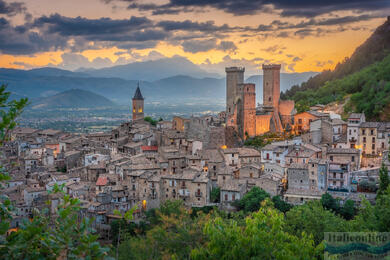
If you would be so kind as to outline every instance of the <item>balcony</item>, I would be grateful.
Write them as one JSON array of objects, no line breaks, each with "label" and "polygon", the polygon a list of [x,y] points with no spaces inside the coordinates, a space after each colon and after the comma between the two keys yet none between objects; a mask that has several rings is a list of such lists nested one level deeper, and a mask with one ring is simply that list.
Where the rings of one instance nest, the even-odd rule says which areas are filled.
[{"label": "balcony", "polygon": [[190,193],[188,189],[179,189],[179,196],[182,197],[189,197],[190,195]]},{"label": "balcony", "polygon": [[334,180],[338,181],[336,180],[344,181],[345,180],[345,176],[338,176],[334,177],[332,176],[328,176],[328,180]]},{"label": "balcony", "polygon": [[352,136],[349,140],[350,143],[354,143],[358,141],[353,137]]},{"label": "balcony", "polygon": [[202,192],[195,192],[195,197],[202,197]]}]

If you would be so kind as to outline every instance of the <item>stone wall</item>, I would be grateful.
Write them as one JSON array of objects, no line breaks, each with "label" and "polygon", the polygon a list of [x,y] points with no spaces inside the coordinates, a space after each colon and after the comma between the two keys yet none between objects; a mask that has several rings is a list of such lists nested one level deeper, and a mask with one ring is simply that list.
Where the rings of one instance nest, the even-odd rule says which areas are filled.
[{"label": "stone wall", "polygon": [[270,125],[271,115],[256,115],[256,135],[261,135],[269,131],[270,129]]}]

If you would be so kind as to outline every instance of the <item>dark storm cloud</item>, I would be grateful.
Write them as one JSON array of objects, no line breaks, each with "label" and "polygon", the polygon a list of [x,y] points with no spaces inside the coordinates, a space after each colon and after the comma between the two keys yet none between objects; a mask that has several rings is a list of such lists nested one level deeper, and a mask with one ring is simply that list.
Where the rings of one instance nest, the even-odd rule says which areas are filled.
[{"label": "dark storm cloud", "polygon": [[3,14],[9,16],[13,16],[17,14],[22,13],[26,11],[26,8],[22,2],[14,2],[8,3],[3,0],[0,0],[0,14]]},{"label": "dark storm cloud", "polygon": [[142,4],[133,0],[101,0],[107,3],[118,1],[129,3],[128,8],[133,9],[137,9],[143,11],[152,11],[152,14],[166,14],[192,11],[195,8],[202,9],[200,8],[210,7],[236,15],[250,15],[261,12],[271,12],[275,9],[282,10],[281,15],[284,16],[309,17],[313,17],[330,12],[344,10],[371,11],[375,11],[390,7],[389,0],[348,0],[344,1],[336,0],[297,0],[293,1],[289,0],[208,0],[171,0],[166,4],[159,5],[155,4]]},{"label": "dark storm cloud", "polygon": [[157,23],[156,26],[158,26],[168,31],[177,30],[192,31],[213,32],[228,32],[234,30],[238,28],[232,28],[225,24],[221,26],[215,26],[214,21],[200,22],[194,22],[189,20],[181,21],[172,21],[166,20],[168,21],[162,21]]},{"label": "dark storm cloud", "polygon": [[48,31],[52,33],[58,33],[65,36],[76,35],[81,36],[90,35],[119,34],[126,33],[130,31],[140,30],[146,28],[150,27],[152,25],[152,21],[145,17],[138,17],[132,16],[130,19],[114,20],[110,18],[90,19],[85,18],[81,17],[71,18],[63,16],[58,14],[53,14],[55,15],[41,17],[35,20],[33,24],[34,27],[41,27],[48,26]]},{"label": "dark storm cloud", "polygon": [[44,51],[55,50],[62,48],[66,46],[66,39],[54,35],[46,34],[42,34],[35,32],[29,31],[23,27],[12,27],[10,23],[4,18],[0,18],[0,52],[6,54],[31,54]]},{"label": "dark storm cloud", "polygon": [[216,39],[207,39],[205,40],[194,40],[184,41],[182,44],[183,49],[185,52],[196,53],[201,52],[205,52],[211,50],[216,50],[229,51],[229,52],[233,51],[237,49],[237,47],[233,42],[229,41],[222,41],[218,44]]}]

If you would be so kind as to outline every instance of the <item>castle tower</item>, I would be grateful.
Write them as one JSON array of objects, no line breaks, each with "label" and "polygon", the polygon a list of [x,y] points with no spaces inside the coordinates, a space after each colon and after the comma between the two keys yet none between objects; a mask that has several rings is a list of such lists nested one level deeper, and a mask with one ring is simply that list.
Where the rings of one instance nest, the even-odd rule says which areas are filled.
[{"label": "castle tower", "polygon": [[241,67],[229,67],[225,69],[226,73],[226,111],[227,125],[230,125],[237,126],[237,121],[233,118],[235,117],[235,113],[237,113],[237,107],[235,103],[240,99],[240,94],[238,90],[238,85],[243,83],[244,81],[244,74],[245,68]]},{"label": "castle tower", "polygon": [[144,99],[141,93],[141,91],[139,87],[139,83],[138,82],[137,88],[135,92],[134,96],[132,100],[132,117],[133,121],[144,118]]},{"label": "castle tower", "polygon": [[256,99],[255,84],[247,83],[239,85],[241,90],[242,90],[243,102],[243,108],[242,123],[243,127],[242,132],[242,137],[246,140],[247,136],[252,137],[256,135]]},{"label": "castle tower", "polygon": [[265,64],[262,66],[263,70],[263,106],[266,107],[272,107],[275,112],[279,111],[278,110],[280,95],[280,73],[281,65],[279,64],[275,64],[265,65]]}]

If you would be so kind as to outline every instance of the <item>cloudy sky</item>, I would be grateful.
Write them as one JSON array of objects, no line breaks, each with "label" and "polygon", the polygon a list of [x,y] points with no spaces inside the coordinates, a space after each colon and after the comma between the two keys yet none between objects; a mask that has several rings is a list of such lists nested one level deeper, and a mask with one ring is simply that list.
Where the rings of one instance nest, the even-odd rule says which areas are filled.
[{"label": "cloudy sky", "polygon": [[213,72],[221,72],[225,66],[240,65],[246,66],[250,70],[257,70],[262,63],[281,63],[285,72],[321,71],[333,67],[347,56],[371,34],[375,28],[385,21],[390,9],[389,0],[294,0],[140,0],[22,0],[18,1],[0,0],[0,67],[28,69],[36,67],[51,66],[73,70],[82,67],[98,68],[140,61],[160,59],[166,57],[181,56]]}]

